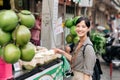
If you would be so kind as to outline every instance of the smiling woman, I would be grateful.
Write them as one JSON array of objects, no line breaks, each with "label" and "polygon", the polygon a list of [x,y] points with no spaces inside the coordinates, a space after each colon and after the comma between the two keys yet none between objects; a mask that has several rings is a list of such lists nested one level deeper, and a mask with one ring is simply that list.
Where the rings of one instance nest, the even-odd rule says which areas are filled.
[{"label": "smiling woman", "polygon": [[[90,22],[88,18],[84,17],[80,17],[79,19],[78,17],[78,21],[77,19],[75,26],[76,24],[75,30],[77,34],[80,39],[74,46],[73,48],[73,52],[72,50],[71,52],[72,48],[70,47],[69,51],[64,51],[60,49],[56,48],[54,49],[55,53],[63,54],[70,62],[72,70],[74,75],[72,79],[73,80],[92,80],[93,70],[96,60],[96,57],[94,49],[91,45],[92,45],[93,45],[88,35],[88,33],[90,29]],[[88,45],[86,44],[91,44],[87,46],[86,47],[86,48],[84,52],[86,53],[84,55],[83,52],[85,45]],[[72,54],[69,54],[70,53]],[[90,59],[92,60],[89,60]]]}]

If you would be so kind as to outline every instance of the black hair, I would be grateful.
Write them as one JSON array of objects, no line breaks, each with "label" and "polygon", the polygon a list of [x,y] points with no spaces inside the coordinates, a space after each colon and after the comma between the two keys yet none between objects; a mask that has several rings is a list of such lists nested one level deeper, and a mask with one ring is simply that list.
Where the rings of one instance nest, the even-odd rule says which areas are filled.
[{"label": "black hair", "polygon": [[[85,21],[86,26],[89,28],[90,28],[90,20],[86,17],[79,17],[81,18],[77,18],[79,19],[77,20],[75,25],[76,25],[82,21]],[[87,36],[89,36],[90,35],[88,31]]]},{"label": "black hair", "polygon": [[90,20],[86,17],[79,17],[81,18],[77,18],[79,19],[77,20],[75,25],[76,25],[82,21],[85,21],[86,26],[89,28],[90,26]]}]

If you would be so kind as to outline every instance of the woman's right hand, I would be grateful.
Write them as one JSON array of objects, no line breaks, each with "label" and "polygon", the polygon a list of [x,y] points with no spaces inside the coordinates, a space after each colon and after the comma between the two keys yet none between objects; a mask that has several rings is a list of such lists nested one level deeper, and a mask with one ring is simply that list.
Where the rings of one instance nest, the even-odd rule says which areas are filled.
[{"label": "woman's right hand", "polygon": [[55,53],[62,54],[64,54],[65,51],[58,48],[55,48],[53,49]]},{"label": "woman's right hand", "polygon": [[52,49],[54,50],[54,53],[62,54],[63,55],[70,61],[71,61],[72,56],[65,51],[61,49],[57,48]]}]

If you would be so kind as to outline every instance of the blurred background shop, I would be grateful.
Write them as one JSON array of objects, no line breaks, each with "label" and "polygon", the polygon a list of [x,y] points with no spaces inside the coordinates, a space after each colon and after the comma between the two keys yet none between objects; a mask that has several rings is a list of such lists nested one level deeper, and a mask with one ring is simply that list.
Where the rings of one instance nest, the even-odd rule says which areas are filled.
[{"label": "blurred background shop", "polygon": [[[41,42],[40,40],[41,45],[48,46],[50,48],[55,46],[60,46],[64,44],[63,38],[64,38],[63,36],[66,36],[69,32],[68,30],[64,28],[65,34],[63,35],[64,34],[58,35],[62,37],[60,37],[56,38],[60,41],[56,41],[56,39],[55,35],[54,35],[56,43],[54,43],[54,39],[51,38],[54,36],[48,35],[48,36],[46,35],[51,41],[48,42],[43,40],[47,40],[48,39],[44,37],[44,33],[46,32],[46,28],[45,30],[44,27],[45,21],[51,21],[48,24],[52,26],[51,29],[52,29],[54,25],[54,21],[53,18],[56,19],[62,17],[62,22],[63,22],[68,18],[81,15],[88,16],[91,20],[92,25],[94,28],[96,24],[100,24],[99,25],[104,27],[109,31],[115,31],[116,27],[118,27],[120,25],[119,22],[120,18],[119,15],[119,9],[120,5],[119,0],[84,0],[86,1],[80,0],[56,0],[58,1],[52,0],[53,1],[45,0],[0,0],[0,9],[11,9],[9,8],[20,10],[25,9],[30,10],[33,14],[37,14],[42,17],[41,24],[41,30],[42,30],[40,34],[41,36],[40,35]],[[45,20],[45,17],[48,17],[48,20]],[[45,45],[46,42],[49,45]],[[48,32],[46,33],[50,33],[52,32]],[[55,3],[57,5],[54,5]],[[46,4],[48,5],[43,5]],[[51,5],[52,3],[53,5]],[[46,12],[46,16],[45,14]],[[46,11],[47,10],[49,11]],[[57,11],[54,11],[55,10]],[[55,17],[57,18],[54,18]]]}]

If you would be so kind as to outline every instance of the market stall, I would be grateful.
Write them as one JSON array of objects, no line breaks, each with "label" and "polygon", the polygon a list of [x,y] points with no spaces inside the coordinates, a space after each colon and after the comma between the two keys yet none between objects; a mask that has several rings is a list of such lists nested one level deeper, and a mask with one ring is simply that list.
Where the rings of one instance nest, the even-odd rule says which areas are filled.
[{"label": "market stall", "polygon": [[[31,61],[24,61],[20,60],[17,62],[13,64],[9,64],[4,61],[1,59],[0,58],[0,62],[1,60],[0,65],[1,63],[0,68],[1,69],[0,76],[0,80],[12,79],[19,80],[47,80],[45,79],[50,80],[63,80],[63,60],[61,60],[61,55],[59,54],[54,54],[53,50],[48,50],[48,49],[43,47],[37,46],[36,50],[34,51],[36,52],[35,55]],[[38,48],[40,49],[37,49]]]},{"label": "market stall", "polygon": [[32,70],[30,71],[19,71],[14,73],[14,79],[17,80],[63,80],[63,74],[62,70],[63,72],[62,67],[63,62],[59,59],[57,59],[49,63],[42,66],[36,67]]},{"label": "market stall", "polygon": [[[19,61],[20,66],[22,66],[22,70],[20,70],[14,71],[14,79],[17,80],[47,80],[45,79],[50,80],[63,80],[63,61],[61,59],[61,55],[59,54],[54,54],[53,50],[48,50],[47,48],[43,47],[37,46],[35,52],[36,50],[36,53],[33,59],[29,62],[23,61]],[[13,66],[15,67],[14,68],[19,68],[17,67]],[[13,69],[15,70],[17,69]]]},{"label": "market stall", "polygon": [[4,10],[0,12],[0,33],[0,37],[3,37],[1,38],[0,39],[0,80],[14,79],[17,80],[33,80],[31,79],[38,80],[42,80],[47,78],[50,80],[63,80],[63,62],[61,59],[61,55],[59,54],[55,54],[53,50],[48,50],[47,48],[39,46],[35,46],[34,44],[30,42],[31,36],[30,29],[33,28],[33,27],[35,23],[35,19],[33,15],[30,11],[26,10],[23,10],[16,12],[13,10]]}]

